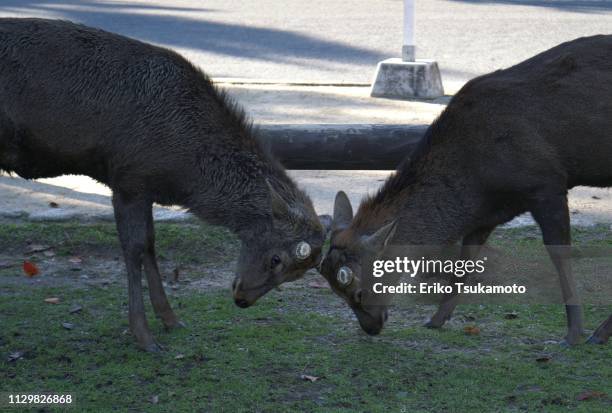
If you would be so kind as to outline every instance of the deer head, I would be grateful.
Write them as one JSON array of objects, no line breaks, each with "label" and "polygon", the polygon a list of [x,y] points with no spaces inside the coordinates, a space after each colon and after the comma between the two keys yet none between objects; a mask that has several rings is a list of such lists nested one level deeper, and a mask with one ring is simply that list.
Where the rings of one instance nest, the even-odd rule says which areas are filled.
[{"label": "deer head", "polygon": [[371,234],[365,235],[359,234],[350,226],[353,219],[353,211],[349,200],[345,193],[341,191],[336,195],[331,229],[331,241],[330,248],[320,266],[320,272],[326,279],[334,292],[345,300],[356,315],[363,330],[372,336],[380,333],[387,319],[387,303],[388,297],[383,299],[372,299],[370,286],[372,281],[371,262],[383,255],[386,247],[396,231],[396,223],[393,221],[383,226]]},{"label": "deer head", "polygon": [[310,200],[303,194],[291,202],[284,199],[270,183],[266,180],[270,198],[271,222],[264,226],[256,226],[250,230],[241,234],[242,245],[232,290],[235,302],[238,306],[245,308],[255,303],[257,299],[278,285],[301,278],[308,269],[318,266],[321,258],[322,247],[326,236],[326,230],[315,213]]}]

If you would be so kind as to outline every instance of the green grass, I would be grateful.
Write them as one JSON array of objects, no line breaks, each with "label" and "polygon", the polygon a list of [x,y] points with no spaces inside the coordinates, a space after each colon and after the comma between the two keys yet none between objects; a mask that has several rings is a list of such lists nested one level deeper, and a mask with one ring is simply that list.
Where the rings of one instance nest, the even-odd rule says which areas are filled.
[{"label": "green grass", "polygon": [[[171,333],[163,332],[158,322],[153,322],[153,329],[167,351],[157,356],[137,351],[127,330],[125,292],[119,288],[93,289],[85,294],[81,291],[49,288],[24,290],[5,290],[0,305],[3,327],[0,335],[1,369],[0,392],[48,392],[73,394],[79,411],[254,411],[463,411],[610,411],[610,399],[576,401],[581,392],[591,390],[611,393],[612,373],[609,362],[612,356],[611,346],[581,346],[569,350],[552,346],[504,344],[487,336],[466,336],[461,330],[436,332],[417,327],[402,329],[388,329],[382,337],[366,337],[354,328],[345,328],[334,318],[302,312],[270,299],[249,310],[241,310],[232,305],[226,293],[183,296],[173,302],[189,328]],[[514,319],[501,321],[499,333],[510,335],[526,335],[527,324],[537,326],[541,334],[556,335],[563,327],[562,312],[543,308],[532,312],[521,328]],[[5,356],[14,351],[25,352],[22,359],[8,363]],[[44,298],[57,295],[63,301],[56,305],[44,303]],[[321,377],[314,383],[300,380],[301,373]],[[487,316],[503,319],[503,309],[489,310]],[[69,308],[79,302],[85,310],[71,316]],[[591,310],[590,315],[604,319],[605,310]],[[552,357],[545,363],[535,361],[544,352]],[[63,329],[62,322],[74,323],[74,330]],[[159,396],[159,404],[152,404],[150,398]]]},{"label": "green grass", "polygon": [[[347,317],[347,310],[329,290],[295,288],[269,294],[255,306],[246,310],[234,307],[228,290],[212,290],[204,293],[187,289],[173,295],[172,304],[188,328],[166,333],[149,310],[151,329],[167,351],[152,355],[137,350],[127,329],[127,292],[118,285],[53,287],[46,284],[3,282],[14,275],[0,275],[0,394],[42,392],[71,393],[77,402],[74,411],[221,412],[535,412],[609,412],[612,408],[612,346],[578,346],[570,350],[546,341],[564,334],[565,317],[560,306],[464,306],[457,310],[457,319],[469,314],[469,323],[481,326],[481,335],[468,337],[455,323],[438,332],[422,328],[419,323],[401,321],[401,313],[429,314],[430,308],[405,309],[392,315],[391,323],[379,337],[369,337],[360,332],[355,321]],[[67,254],[88,252],[98,255],[117,247],[112,224],[88,225],[64,224],[34,225],[0,225],[0,252],[13,247],[16,254],[27,241],[65,246]],[[158,243],[166,256],[204,265],[221,257],[209,249],[235,247],[235,240],[214,228],[165,224],[158,226]],[[586,306],[586,317],[591,328],[609,315],[611,307]],[[529,242],[531,229],[500,234],[503,239]],[[604,392],[609,396],[580,402],[577,396],[586,391]],[[8,362],[9,353],[23,351],[23,358]],[[84,308],[80,313],[70,315],[69,309],[77,303]],[[505,312],[518,310],[518,319],[504,319]],[[320,377],[315,383],[300,379],[302,374]],[[46,304],[45,297],[60,297],[60,304]],[[67,322],[75,325],[71,331],[61,326]],[[546,354],[550,361],[535,361]]]}]

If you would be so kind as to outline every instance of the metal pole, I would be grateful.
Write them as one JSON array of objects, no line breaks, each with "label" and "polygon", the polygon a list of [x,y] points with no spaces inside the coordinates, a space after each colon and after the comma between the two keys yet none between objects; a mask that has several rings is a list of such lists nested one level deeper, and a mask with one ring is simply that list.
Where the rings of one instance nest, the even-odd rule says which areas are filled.
[{"label": "metal pole", "polygon": [[428,125],[387,125],[365,124],[329,124],[285,125],[281,124],[269,125],[263,124],[258,128],[261,141],[287,169],[374,170],[394,170],[402,160],[408,156],[417,145],[426,132]]},{"label": "metal pole", "polygon": [[415,61],[415,52],[414,29],[415,14],[414,9],[414,4],[415,0],[404,0],[404,29],[402,53],[402,61],[413,62]]}]

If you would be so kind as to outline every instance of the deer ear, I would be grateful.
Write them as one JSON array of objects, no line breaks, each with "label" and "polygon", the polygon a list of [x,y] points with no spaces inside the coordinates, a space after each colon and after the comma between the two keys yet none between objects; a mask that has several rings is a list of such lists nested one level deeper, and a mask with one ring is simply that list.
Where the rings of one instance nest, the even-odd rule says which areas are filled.
[{"label": "deer ear", "polygon": [[392,222],[382,227],[373,234],[369,236],[365,236],[363,239],[364,244],[370,247],[378,250],[386,247],[391,240],[395,234],[397,227],[397,220],[393,220]]},{"label": "deer ear", "polygon": [[272,186],[270,182],[266,178],[266,183],[268,187],[270,195],[272,212],[274,217],[279,217],[286,216],[290,211],[289,205],[287,203],[278,193]]},{"label": "deer ear", "polygon": [[332,230],[335,230],[345,228],[349,226],[353,218],[353,212],[351,204],[349,199],[345,192],[339,191],[336,195],[334,205],[333,217],[332,222]]}]

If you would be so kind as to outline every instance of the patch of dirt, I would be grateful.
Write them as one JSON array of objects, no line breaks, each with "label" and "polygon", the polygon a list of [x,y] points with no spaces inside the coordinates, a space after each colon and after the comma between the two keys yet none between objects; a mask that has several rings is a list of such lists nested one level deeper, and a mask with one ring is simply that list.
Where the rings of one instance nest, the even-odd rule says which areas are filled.
[{"label": "patch of dirt", "polygon": [[[42,253],[29,254],[24,258],[17,258],[13,255],[0,254],[0,286],[46,287],[69,286],[73,288],[86,288],[90,286],[117,284],[127,287],[127,281],[124,261],[121,257],[103,256],[99,255],[82,257],[60,256],[47,257]],[[189,289],[194,289],[209,292],[213,289],[228,289],[233,279],[233,263],[214,266],[182,265],[178,266],[172,261],[160,260],[159,264],[161,273],[168,293]],[[25,259],[38,267],[40,273],[32,277],[27,276],[23,270],[23,263]],[[178,282],[174,281],[174,274],[177,267],[179,273]],[[143,273],[143,284],[146,284],[146,277]]]},{"label": "patch of dirt", "polygon": [[[44,251],[26,255],[28,260],[34,262],[40,270],[40,274],[33,277],[26,276],[23,271],[23,258],[17,258],[13,255],[0,254],[0,296],[14,294],[14,288],[2,288],[7,286],[24,288],[69,286],[75,288],[103,287],[109,285],[119,285],[127,289],[124,263],[122,258],[110,254],[74,257],[68,256],[46,256]],[[326,282],[315,270],[310,270],[301,280],[283,285],[279,291],[273,290],[260,299],[282,302],[282,306],[277,307],[279,314],[290,311],[314,313],[333,318],[339,331],[354,331],[354,340],[388,340],[384,333],[377,337],[371,337],[362,332],[355,316],[348,306],[328,288]],[[490,351],[491,347],[506,346],[511,343],[521,346],[526,344],[547,347],[553,340],[560,339],[564,331],[560,325],[558,336],[534,339],[532,335],[504,334],[503,315],[481,315],[476,317],[460,305],[451,320],[446,323],[440,334],[450,331],[462,331],[466,325],[476,325],[481,329],[482,345],[472,349],[463,347],[460,343],[451,345],[435,338],[412,340],[401,339],[401,345],[417,349],[434,349],[441,352],[454,350],[481,352]],[[212,265],[183,265],[178,268],[178,281],[175,281],[176,262],[160,259],[160,268],[168,296],[178,296],[196,291],[209,292],[216,290],[229,291],[234,275],[235,263]],[[397,306],[390,308],[390,318],[385,329],[399,330],[422,326],[435,311],[436,305],[415,305],[411,306]],[[320,337],[325,345],[341,345],[332,337]],[[529,327],[537,330],[537,324]],[[144,275],[143,284],[147,285]]]}]

